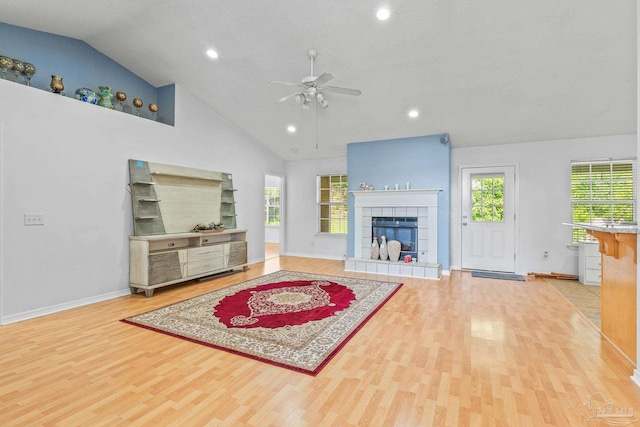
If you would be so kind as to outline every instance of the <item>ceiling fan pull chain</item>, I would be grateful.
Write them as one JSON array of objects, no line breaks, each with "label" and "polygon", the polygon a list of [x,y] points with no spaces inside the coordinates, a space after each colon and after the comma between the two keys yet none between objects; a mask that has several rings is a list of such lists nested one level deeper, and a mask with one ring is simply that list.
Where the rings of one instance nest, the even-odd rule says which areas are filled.
[{"label": "ceiling fan pull chain", "polygon": [[314,60],[317,56],[317,51],[313,49],[309,49],[307,53],[308,53],[308,57],[310,58],[310,76],[314,77]]}]

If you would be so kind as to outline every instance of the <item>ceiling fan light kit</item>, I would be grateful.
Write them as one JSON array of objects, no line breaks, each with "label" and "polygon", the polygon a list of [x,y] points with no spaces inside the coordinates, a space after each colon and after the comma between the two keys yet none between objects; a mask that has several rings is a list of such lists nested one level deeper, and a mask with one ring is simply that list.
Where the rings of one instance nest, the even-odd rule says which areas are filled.
[{"label": "ceiling fan light kit", "polygon": [[277,102],[283,102],[293,97],[297,103],[301,105],[303,109],[310,109],[311,98],[315,98],[322,108],[327,108],[329,104],[326,93],[330,92],[353,96],[360,96],[361,90],[324,85],[335,77],[332,73],[324,73],[316,77],[314,74],[314,61],[318,54],[315,49],[308,49],[307,54],[310,61],[310,76],[302,78],[302,83],[298,83],[274,81],[268,82],[270,83],[291,86],[298,86],[301,90],[288,95],[278,100]]}]

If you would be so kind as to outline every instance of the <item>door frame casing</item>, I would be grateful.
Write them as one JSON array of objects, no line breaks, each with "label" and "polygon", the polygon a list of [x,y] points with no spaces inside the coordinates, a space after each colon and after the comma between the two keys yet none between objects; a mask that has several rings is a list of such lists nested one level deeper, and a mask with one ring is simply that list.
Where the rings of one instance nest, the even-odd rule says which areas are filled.
[{"label": "door frame casing", "polygon": [[515,216],[514,223],[514,253],[515,257],[514,264],[514,269],[516,274],[523,274],[520,268],[519,259],[520,247],[519,218],[520,220],[519,205],[519,164],[515,163],[492,163],[490,164],[472,164],[474,165],[463,164],[459,165],[457,173],[458,184],[457,193],[457,197],[458,209],[455,210],[453,217],[452,232],[454,228],[457,233],[457,249],[456,254],[458,262],[458,269],[462,269],[462,225],[463,193],[462,188],[463,182],[463,171],[466,169],[484,169],[514,167],[514,212]]}]

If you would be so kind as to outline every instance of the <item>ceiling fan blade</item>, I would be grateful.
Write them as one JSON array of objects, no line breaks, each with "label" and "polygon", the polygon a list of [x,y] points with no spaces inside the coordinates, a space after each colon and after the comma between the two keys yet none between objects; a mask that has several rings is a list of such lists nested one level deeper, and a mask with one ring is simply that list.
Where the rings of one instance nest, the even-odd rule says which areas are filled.
[{"label": "ceiling fan blade", "polygon": [[290,86],[305,87],[305,86],[299,83],[286,82],[278,81],[270,81],[267,83],[275,84],[286,85]]},{"label": "ceiling fan blade", "polygon": [[333,74],[328,73],[324,73],[318,77],[310,83],[312,86],[321,86],[325,83],[331,80],[335,77]]},{"label": "ceiling fan blade", "polygon": [[299,92],[294,92],[282,98],[275,102],[283,102],[299,94]]},{"label": "ceiling fan blade", "polygon": [[337,93],[354,96],[360,96],[362,92],[359,90],[346,88],[331,86],[326,86],[323,88],[325,92],[330,92]]}]

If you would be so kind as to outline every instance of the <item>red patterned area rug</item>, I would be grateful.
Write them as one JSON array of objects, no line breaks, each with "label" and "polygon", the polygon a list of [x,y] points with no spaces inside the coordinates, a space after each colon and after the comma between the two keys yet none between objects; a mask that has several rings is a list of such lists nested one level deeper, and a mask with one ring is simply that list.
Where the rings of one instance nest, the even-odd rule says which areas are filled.
[{"label": "red patterned area rug", "polygon": [[402,284],[361,279],[284,271],[280,271],[221,289],[181,302],[122,320],[124,322],[219,349],[242,355],[307,374],[316,375],[345,344],[383,305],[400,288]]}]

